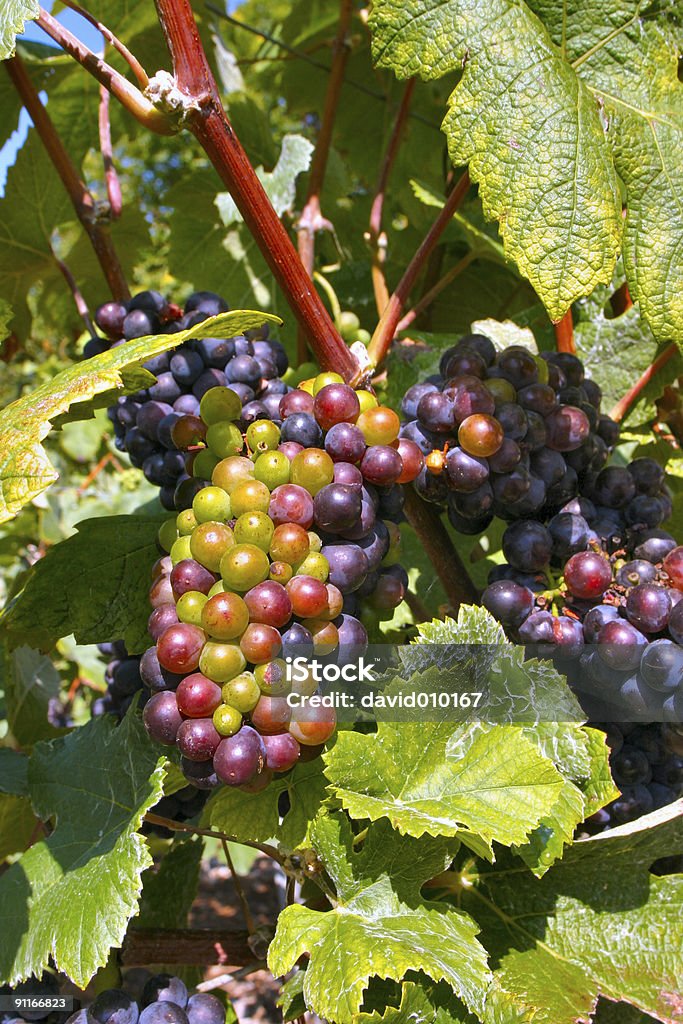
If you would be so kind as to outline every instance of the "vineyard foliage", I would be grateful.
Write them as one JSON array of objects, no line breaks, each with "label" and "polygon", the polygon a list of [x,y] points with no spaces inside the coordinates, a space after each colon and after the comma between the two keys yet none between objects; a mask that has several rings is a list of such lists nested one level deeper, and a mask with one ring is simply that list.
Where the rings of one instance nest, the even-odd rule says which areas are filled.
[{"label": "vineyard foliage", "polygon": [[[302,901],[289,904],[274,923],[267,965],[283,981],[281,1003],[286,1021],[309,1011],[336,1023],[535,1024],[683,1022],[683,875],[651,873],[653,863],[683,850],[683,800],[595,837],[575,839],[581,823],[616,797],[604,733],[588,723],[563,674],[548,661],[526,660],[487,611],[469,603],[454,612],[421,539],[403,522],[403,560],[416,601],[377,625],[376,641],[410,644],[392,685],[397,693],[420,668],[420,646],[463,645],[475,660],[487,644],[505,652],[506,685],[484,657],[476,669],[480,685],[500,704],[531,691],[538,695],[539,719],[526,725],[485,723],[472,710],[459,721],[380,722],[375,730],[342,725],[321,759],[303,762],[258,793],[225,786],[209,797],[198,826],[241,844],[266,844],[302,885]],[[577,350],[610,411],[673,342],[683,351],[683,12],[677,0],[607,0],[599,4],[546,0],[376,0],[367,7],[352,2],[347,59],[319,206],[330,226],[316,235],[315,282],[338,328],[350,311],[368,342],[377,324],[373,267],[394,287],[465,169],[472,184],[425,265],[423,293],[451,271],[451,282],[397,338],[375,383],[383,402],[398,411],[408,387],[438,371],[440,354],[471,330],[542,353],[556,346],[556,324],[570,311]],[[111,297],[104,274],[38,132],[32,126],[8,173],[0,214],[0,983],[14,984],[54,967],[84,989],[135,927],[183,926],[196,890],[201,841],[179,837],[153,849],[162,866],[156,874],[142,822],[164,796],[183,786],[176,753],[149,741],[135,701],[122,720],[91,716],[92,697],[105,691],[103,666],[92,645],[123,640],[131,656],[147,649],[148,592],[163,512],[157,491],[115,446],[106,407],[151,383],[145,361],[192,338],[207,338],[207,321],[180,332],[138,338],[84,360],[89,333],[73,293],[92,310]],[[191,132],[154,135],[111,98],[112,153],[124,199],[121,217],[109,216],[98,130],[100,84],[60,48],[15,37],[39,11],[33,1],[7,0],[0,15],[0,58],[19,56],[94,204],[133,292],[147,287],[182,299],[200,287],[226,295],[232,309],[208,321],[211,337],[230,338],[267,323],[297,365],[297,322],[238,208]],[[229,119],[279,217],[294,237],[313,169],[340,13],[338,0],[245,0],[232,18],[210,3],[192,6]],[[683,540],[683,466],[678,448],[654,429],[657,399],[683,372],[677,349],[627,408],[614,462],[652,455],[665,468],[674,511],[666,529]],[[150,75],[173,68],[153,3],[93,0],[87,6],[134,54]],[[446,529],[478,590],[502,557],[500,523],[481,540]],[[371,207],[408,78],[417,80],[385,192],[381,244],[371,229]],[[0,67],[0,145],[16,130],[22,105],[10,76]],[[133,81],[122,55],[107,44],[106,61]],[[74,725],[55,723],[51,708],[66,699]],[[626,289],[635,304],[618,305]]]}]

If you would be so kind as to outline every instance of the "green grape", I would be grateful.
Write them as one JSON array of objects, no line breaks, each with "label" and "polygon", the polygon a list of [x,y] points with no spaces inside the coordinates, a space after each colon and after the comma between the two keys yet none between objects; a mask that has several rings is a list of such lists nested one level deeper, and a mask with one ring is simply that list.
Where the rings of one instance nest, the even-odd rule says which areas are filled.
[{"label": "green grape", "polygon": [[377,398],[369,391],[362,389],[355,392],[359,401],[361,414],[379,405]]},{"label": "green grape", "polygon": [[318,534],[314,531],[308,531],[309,544],[309,548],[311,552],[320,552],[322,548],[323,544],[322,540]]},{"label": "green grape", "polygon": [[234,527],[234,536],[237,544],[249,543],[255,545],[267,553],[269,549],[274,531],[274,524],[265,512],[245,512],[237,520]]},{"label": "green grape", "polygon": [[286,663],[280,658],[258,665],[254,669],[254,677],[262,694],[269,696],[282,696],[288,693],[291,687],[286,677]]},{"label": "green grape", "polygon": [[240,636],[249,624],[249,611],[243,599],[235,593],[226,592],[215,596],[206,601],[202,610],[201,625],[205,632],[214,639],[223,640],[232,640]]},{"label": "green grape", "polygon": [[245,513],[254,511],[267,512],[270,504],[270,490],[265,484],[257,480],[246,480],[238,485],[232,492],[231,499],[233,516],[237,518]]},{"label": "green grape", "polygon": [[157,537],[159,545],[165,552],[170,553],[173,545],[178,536],[178,532],[175,519],[171,517],[164,522],[159,529]]},{"label": "green grape", "polygon": [[252,672],[244,671],[222,686],[222,695],[223,701],[243,714],[248,714],[257,704],[261,696],[261,691]]},{"label": "green grape", "polygon": [[271,491],[279,486],[290,482],[290,459],[281,451],[266,451],[257,458],[254,467],[254,475],[257,480],[263,482]]},{"label": "green grape", "polygon": [[313,388],[312,392],[314,396],[324,387],[333,383],[345,383],[343,377],[338,373],[331,371],[325,371],[316,376],[313,382]]},{"label": "green grape", "polygon": [[275,582],[278,582],[284,586],[293,577],[293,569],[291,565],[283,561],[273,561],[270,566],[269,575],[269,579]]},{"label": "green grape", "polygon": [[208,521],[198,525],[191,537],[190,542],[191,556],[211,571],[218,572],[223,553],[235,544],[235,540],[232,529],[224,523],[212,521]]},{"label": "green grape", "polygon": [[239,419],[241,415],[241,399],[231,388],[218,386],[208,390],[203,396],[200,402],[200,415],[204,422],[209,426],[225,421],[234,421]]},{"label": "green grape", "polygon": [[329,576],[329,563],[326,557],[318,552],[309,552],[309,554],[299,563],[294,567],[295,571],[295,575],[305,575],[310,576],[324,583],[326,582]]},{"label": "green grape", "polygon": [[323,449],[309,448],[297,454],[292,461],[290,469],[291,477],[291,483],[304,487],[314,497],[323,487],[332,482],[334,475],[334,464],[330,456]]},{"label": "green grape", "polygon": [[204,645],[200,656],[199,669],[202,673],[214,682],[222,684],[227,682],[240,674],[246,667],[246,660],[238,644],[207,641]]},{"label": "green grape", "polygon": [[198,591],[187,591],[178,600],[176,606],[176,611],[179,621],[185,623],[201,627],[202,613],[204,607],[208,600],[206,595]]},{"label": "green grape", "polygon": [[208,428],[206,441],[211,452],[221,460],[241,453],[243,448],[243,438],[239,429],[234,423],[223,421],[214,424]]},{"label": "green grape", "polygon": [[263,452],[270,449],[276,449],[280,441],[280,429],[275,423],[270,420],[255,420],[248,428],[246,432],[246,440],[249,447],[253,452]]},{"label": "green grape", "polygon": [[231,518],[231,500],[229,495],[221,488],[217,486],[207,486],[197,493],[193,500],[192,509],[198,523],[217,522],[225,522]]},{"label": "green grape", "polygon": [[516,390],[510,381],[503,378],[491,378],[483,381],[484,386],[493,397],[496,403],[516,402]]},{"label": "green grape", "polygon": [[205,480],[211,480],[213,471],[220,460],[207,448],[197,452],[192,467],[192,474],[195,478]]},{"label": "green grape", "polygon": [[237,709],[227,704],[222,704],[214,711],[213,718],[213,724],[219,734],[223,736],[232,736],[240,729],[242,722],[242,715]]},{"label": "green grape", "polygon": [[361,328],[356,332],[355,341],[360,342],[367,347],[370,342],[372,337],[369,331],[365,329]]},{"label": "green grape", "polygon": [[360,321],[357,315],[353,311],[345,310],[341,312],[339,319],[340,332],[345,341],[349,343],[355,340],[358,331],[360,327]]},{"label": "green grape", "polygon": [[[295,387],[297,385],[301,382],[315,376],[318,372],[318,368],[316,364],[312,362],[304,362],[295,369],[291,367],[291,381]],[[284,376],[287,377],[290,371]],[[289,379],[286,383],[290,383]]]},{"label": "green grape", "polygon": [[176,527],[179,536],[189,536],[196,529],[198,522],[193,509],[187,509],[180,512],[176,518]]},{"label": "green grape", "polygon": [[236,487],[247,479],[253,479],[255,474],[255,468],[252,460],[242,456],[231,456],[220,461],[212,473],[212,483],[220,487],[230,495]]},{"label": "green grape", "polygon": [[173,565],[185,559],[192,558],[190,546],[190,536],[180,536],[174,543],[170,551],[170,555]]},{"label": "green grape", "polygon": [[223,580],[218,580],[211,588],[208,593],[208,599],[218,594],[226,593],[226,589]]},{"label": "green grape", "polygon": [[232,590],[244,592],[266,579],[269,573],[270,564],[267,554],[258,547],[252,544],[239,544],[229,549],[221,559],[220,570],[223,580]]},{"label": "green grape", "polygon": [[534,355],[534,361],[536,362],[538,373],[538,382],[542,384],[547,384],[549,379],[549,363],[539,355]]}]

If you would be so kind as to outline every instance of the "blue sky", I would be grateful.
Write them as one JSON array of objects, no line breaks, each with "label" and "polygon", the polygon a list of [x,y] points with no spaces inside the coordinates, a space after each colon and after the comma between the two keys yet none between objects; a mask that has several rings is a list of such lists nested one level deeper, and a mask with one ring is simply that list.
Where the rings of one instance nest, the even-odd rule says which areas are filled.
[{"label": "blue sky", "polygon": [[[19,121],[18,128],[0,149],[0,195],[4,193],[6,179],[8,167],[13,164],[18,150],[25,140],[28,128],[31,122],[26,112],[22,110]],[[98,51],[102,50],[102,37],[94,28],[72,10],[66,9],[58,15],[58,19],[88,45],[90,49]],[[42,43],[52,45],[50,38],[38,27],[30,21],[26,27],[26,32],[19,38]],[[55,0],[44,0],[43,6],[49,12],[52,8]],[[45,102],[45,95],[41,97]]]}]

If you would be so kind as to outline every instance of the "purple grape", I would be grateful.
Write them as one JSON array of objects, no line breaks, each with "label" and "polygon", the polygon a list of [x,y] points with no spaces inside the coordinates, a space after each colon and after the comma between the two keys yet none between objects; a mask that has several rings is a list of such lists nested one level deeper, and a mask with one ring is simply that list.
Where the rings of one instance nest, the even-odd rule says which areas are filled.
[{"label": "purple grape", "polygon": [[266,751],[262,738],[256,730],[249,726],[242,726],[238,732],[232,736],[222,739],[215,752],[213,759],[214,769],[221,782],[227,785],[236,786],[243,785],[250,782],[263,771],[266,765]]}]

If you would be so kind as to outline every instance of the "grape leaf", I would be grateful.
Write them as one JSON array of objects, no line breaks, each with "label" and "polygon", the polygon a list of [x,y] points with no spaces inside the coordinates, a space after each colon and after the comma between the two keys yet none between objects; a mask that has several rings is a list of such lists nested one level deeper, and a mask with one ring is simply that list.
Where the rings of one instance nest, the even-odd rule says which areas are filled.
[{"label": "grape leaf", "polygon": [[28,756],[19,752],[6,748],[0,748],[0,792],[11,795],[24,797],[28,795]]},{"label": "grape leaf", "polygon": [[0,863],[10,856],[26,849],[38,824],[29,800],[25,798],[0,793]]},{"label": "grape leaf", "polygon": [[529,0],[530,6],[539,13],[590,92],[603,107],[616,170],[625,187],[626,217],[623,246],[624,264],[631,294],[658,341],[683,341],[683,87],[678,76],[680,7],[677,3],[658,5],[635,0],[610,0],[590,7],[573,0]]},{"label": "grape leaf", "polygon": [[621,206],[616,174],[594,98],[552,42],[543,25],[526,4],[512,0],[478,0],[375,0],[370,18],[375,63],[392,69],[399,78],[437,79],[452,71],[462,75],[451,95],[444,125],[451,161],[456,165],[469,164],[471,179],[477,183],[487,218],[499,220],[506,254],[529,279],[553,319],[561,318],[574,300],[611,278],[621,239]]},{"label": "grape leaf", "polygon": [[[522,843],[557,802],[563,787],[562,778],[551,761],[541,755],[533,742],[525,738],[519,727],[495,726],[485,731],[476,726],[463,727],[452,721],[429,722],[426,728],[424,722],[379,723],[377,734],[340,733],[333,748],[324,756],[327,776],[335,794],[352,817],[376,820],[385,816],[399,832],[413,836],[458,836],[464,840],[479,838],[490,849],[493,840],[503,844]],[[474,732],[472,743],[463,755],[456,745],[464,730]]]},{"label": "grape leaf", "polygon": [[41,819],[56,818],[53,834],[32,846],[0,879],[0,929],[4,937],[0,950],[0,978],[11,985],[34,974],[39,976],[50,961],[83,989],[97,970],[106,963],[111,947],[121,945],[129,918],[136,912],[142,886],[141,874],[152,863],[145,841],[137,832],[144,814],[162,796],[163,763],[149,742],[140,720],[132,713],[117,727],[108,715],[93,721],[62,739],[39,745],[32,755],[28,773],[32,804]]},{"label": "grape leaf", "polygon": [[148,594],[151,568],[158,555],[156,538],[161,519],[156,517],[122,515],[87,520],[79,525],[77,533],[49,549],[46,555],[32,567],[24,589],[7,607],[0,616],[9,641],[14,646],[28,642],[42,649],[48,649],[60,638],[74,634],[78,643],[98,643],[123,638],[130,653],[139,653],[149,645],[146,623],[149,616]]},{"label": "grape leaf", "polygon": [[4,60],[14,54],[17,35],[23,33],[26,22],[37,18],[39,11],[39,0],[5,0],[0,11],[0,60]]},{"label": "grape leaf", "polygon": [[[256,172],[276,212],[280,216],[292,207],[295,201],[297,177],[309,168],[314,146],[301,135],[284,135],[281,151],[273,171],[267,172],[263,167],[257,168]],[[228,227],[237,222],[241,222],[242,218],[230,193],[218,193],[215,201],[223,224]]]},{"label": "grape leaf", "polygon": [[290,977],[283,982],[277,1001],[277,1004],[281,1010],[285,1024],[305,1014],[307,1010],[303,992],[303,988],[305,976],[305,971],[297,967]]},{"label": "grape leaf", "polygon": [[683,800],[670,806],[594,838],[576,842],[541,880],[503,860],[503,870],[493,871],[481,863],[479,877],[459,902],[482,924],[482,941],[499,964],[498,975],[505,989],[515,993],[515,1003],[531,1015],[535,1024],[574,1024],[578,1020],[587,1020],[599,995],[633,1004],[666,1024],[679,1024],[683,1017],[680,995],[680,979],[683,974],[681,911],[683,876],[655,877],[648,872],[653,859],[679,852],[683,841]]},{"label": "grape leaf", "polygon": [[[253,794],[228,786],[222,787],[209,803],[204,813],[204,821],[212,828],[235,837],[237,841],[265,842],[276,837],[280,845],[291,850],[304,846],[308,841],[310,827],[319,812],[326,795],[326,780],[323,774],[321,760],[298,763],[293,772],[277,778],[261,792]],[[280,824],[279,806],[280,796],[287,792],[289,807]]]},{"label": "grape leaf", "polygon": [[422,978],[419,982],[407,981],[400,987],[400,1005],[387,1004],[383,1011],[363,1012],[354,1017],[354,1024],[475,1024],[479,1019],[470,1014],[444,983],[437,985],[429,984]]},{"label": "grape leaf", "polygon": [[150,868],[142,874],[143,883],[139,914],[135,919],[135,927],[154,929],[168,929],[186,927],[188,914],[196,896],[204,841],[198,838],[176,840],[161,861],[158,869]]},{"label": "grape leaf", "polygon": [[7,721],[11,732],[17,742],[24,747],[31,747],[36,741],[54,738],[62,732],[49,724],[47,716],[49,701],[59,694],[61,680],[56,668],[50,659],[28,646],[20,646],[12,652],[8,651],[6,634],[0,654],[5,665],[4,682]]},{"label": "grape leaf", "polygon": [[312,842],[336,888],[337,904],[324,913],[298,905],[289,906],[279,915],[276,933],[268,952],[268,965],[276,976],[286,974],[304,953],[311,955],[302,986],[307,1006],[320,1016],[344,1024],[360,1009],[363,992],[372,976],[400,980],[408,970],[419,970],[436,981],[446,981],[468,1006],[479,1008],[489,978],[485,952],[476,939],[477,927],[471,919],[458,911],[449,912],[420,898],[420,886],[424,881],[444,869],[452,857],[452,844],[439,840],[416,840],[395,835],[386,823],[370,827],[361,853],[353,853],[353,837],[347,818],[337,815],[320,817],[312,828]]},{"label": "grape leaf", "polygon": [[69,409],[75,403],[87,401],[94,396],[120,388],[123,382],[123,371],[143,363],[154,355],[181,344],[191,338],[211,336],[230,337],[267,322],[279,323],[279,319],[270,314],[234,310],[209,319],[187,330],[170,335],[142,337],[65,369],[54,378],[0,411],[0,524],[12,518],[29,501],[48,487],[59,475],[49,459],[41,442],[49,432],[52,420]]}]

